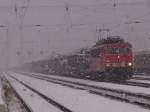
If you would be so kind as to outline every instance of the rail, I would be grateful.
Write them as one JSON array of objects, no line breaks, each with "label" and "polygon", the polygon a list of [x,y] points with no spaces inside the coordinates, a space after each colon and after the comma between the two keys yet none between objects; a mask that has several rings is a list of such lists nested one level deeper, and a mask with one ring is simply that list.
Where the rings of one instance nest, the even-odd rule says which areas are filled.
[{"label": "rail", "polygon": [[12,90],[13,92],[19,100],[26,111],[27,112],[33,112],[29,105],[26,104],[22,98],[16,91],[7,79],[5,77],[5,80],[8,84]]},{"label": "rail", "polygon": [[32,74],[33,75],[29,75],[35,78],[39,78],[37,79],[48,81],[54,83],[59,84],[73,88],[86,90],[94,94],[100,95],[104,96],[109,97],[123,101],[127,101],[126,102],[135,104],[139,105],[143,107],[146,107],[150,109],[150,95],[146,95],[137,93],[138,94],[134,93],[133,93],[121,90],[112,89],[103,87],[99,87],[90,85],[83,84],[83,83],[68,81],[54,78],[46,77],[45,78],[40,76],[36,76]]},{"label": "rail", "polygon": [[50,98],[44,95],[38,91],[28,85],[14,77],[10,75],[10,77],[11,77],[22,84],[23,85],[32,91],[40,96],[48,102],[54,106],[58,108],[64,112],[73,112],[71,110],[62,105]]}]

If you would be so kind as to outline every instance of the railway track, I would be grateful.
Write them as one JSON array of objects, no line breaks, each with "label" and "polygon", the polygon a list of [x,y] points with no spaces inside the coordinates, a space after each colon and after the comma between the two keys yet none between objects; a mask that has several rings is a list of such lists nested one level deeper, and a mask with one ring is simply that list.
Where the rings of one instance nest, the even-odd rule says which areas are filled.
[{"label": "railway track", "polygon": [[150,81],[150,76],[136,76],[136,75],[131,79],[140,80],[146,80]]},{"label": "railway track", "polygon": [[122,83],[121,84],[134,86],[142,87],[146,88],[150,88],[150,84],[147,83],[137,82],[132,81],[134,82],[130,81],[126,81],[128,82]]},{"label": "railway track", "polygon": [[23,106],[27,112],[33,112],[29,105],[26,104],[20,95],[16,92],[14,88],[10,85],[13,90],[13,91],[17,97],[20,101]]},{"label": "railway track", "polygon": [[[8,84],[8,85],[11,89],[15,95],[19,100],[22,106],[25,110],[27,112],[33,112],[30,106],[24,102],[23,98],[21,97],[10,83],[4,76],[3,78],[4,82]],[[9,108],[8,111],[10,112]],[[8,106],[8,105],[7,104],[7,106]]]},{"label": "railway track", "polygon": [[[62,105],[50,98],[44,95],[38,91],[28,85],[14,77],[9,75],[9,76],[17,81],[21,84],[26,87],[30,90],[32,91],[41,97],[45,100],[50,104],[57,108],[63,112],[73,112],[71,110],[66,107]],[[31,112],[33,112],[32,110]],[[29,110],[29,112],[30,112],[30,111]]]},{"label": "railway track", "polygon": [[[133,81],[119,82],[111,82],[113,83],[123,85],[135,86],[147,88],[150,88],[150,83],[145,83],[143,82],[145,80],[142,80],[142,82],[140,82]],[[31,73],[27,73],[25,72],[24,74],[24,72],[21,74],[32,75],[30,74],[37,75],[33,73],[29,74]],[[100,81],[95,80],[97,81],[89,79],[88,79],[86,79],[87,80],[98,82]],[[43,77],[47,78],[45,74]],[[139,80],[141,79],[136,79],[135,77],[135,80]],[[75,78],[75,79],[79,79],[80,78]],[[81,78],[81,79],[85,80],[85,79]],[[48,74],[47,76],[49,76]],[[68,78],[67,76],[66,78]],[[146,79],[145,82],[146,81],[147,81]],[[63,75],[63,77],[64,77],[64,76]],[[71,77],[70,76],[70,78],[71,78]],[[134,79],[134,78],[133,77],[133,79]]]},{"label": "railway track", "polygon": [[[142,81],[142,82],[140,82],[140,78],[133,77],[133,79],[138,80],[136,83],[136,81],[132,81],[120,82],[111,82],[113,83],[123,85],[135,86],[147,88],[150,88],[150,83],[144,83],[143,81],[148,81],[150,81],[150,77],[149,76],[149,80],[147,77],[146,79],[145,77]],[[97,80],[93,80],[89,78],[88,79],[80,78],[83,80],[88,80],[90,81],[101,82]],[[32,73],[21,72],[21,74],[32,75],[30,74],[35,75],[37,74],[35,73],[36,74]],[[48,74],[47,74],[43,76],[43,73],[42,76],[46,78],[48,76],[50,75]],[[73,78],[71,77],[66,77],[67,78]],[[75,77],[74,77],[76,79],[80,79]],[[64,77],[66,76],[61,76],[63,77],[66,78]],[[46,75],[47,75],[47,76],[46,77]],[[144,80],[144,79],[145,79],[146,80]],[[139,82],[138,83],[138,81],[139,81]]]},{"label": "railway track", "polygon": [[[150,110],[150,94],[146,94],[134,93],[126,91],[114,89],[110,88],[100,87],[92,85],[89,85],[79,82],[72,81],[60,79],[49,77],[42,76],[31,74],[29,75],[28,73],[29,77],[31,77],[36,78],[42,80],[47,81],[52,83],[61,84],[61,85],[77,89],[82,89],[90,92],[91,93],[99,95],[108,97],[119,100],[134,104],[139,105],[143,107],[149,108]],[[134,87],[133,88],[134,90]]]}]

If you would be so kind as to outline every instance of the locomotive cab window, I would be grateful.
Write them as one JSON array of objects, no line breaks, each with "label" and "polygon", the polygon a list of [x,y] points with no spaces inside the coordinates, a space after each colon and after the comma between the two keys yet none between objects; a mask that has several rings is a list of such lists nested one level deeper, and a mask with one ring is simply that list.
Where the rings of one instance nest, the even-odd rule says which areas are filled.
[{"label": "locomotive cab window", "polygon": [[131,49],[130,48],[126,48],[122,47],[124,48],[108,48],[107,51],[108,53],[113,54],[127,54],[131,52]]},{"label": "locomotive cab window", "polygon": [[131,49],[129,48],[120,48],[119,51],[120,54],[127,54],[131,52]]}]

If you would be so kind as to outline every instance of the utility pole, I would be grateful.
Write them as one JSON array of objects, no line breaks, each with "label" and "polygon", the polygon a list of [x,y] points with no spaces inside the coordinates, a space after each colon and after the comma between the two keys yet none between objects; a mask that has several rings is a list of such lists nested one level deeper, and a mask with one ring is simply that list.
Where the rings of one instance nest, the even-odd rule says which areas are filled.
[{"label": "utility pole", "polygon": [[9,35],[9,30],[8,26],[0,25],[0,28],[4,29],[6,32],[6,39],[4,43],[5,43],[3,51],[4,50],[5,51],[4,55],[5,53],[5,65],[4,63],[5,67],[5,70],[8,70],[9,68],[9,64],[10,60],[8,59],[10,59],[9,55],[10,53],[9,54],[10,50]]},{"label": "utility pole", "polygon": [[67,27],[66,26],[66,31],[68,35],[69,38],[69,34],[71,25],[71,18],[70,17],[71,9],[67,0],[65,4],[65,8],[66,16],[65,14],[66,19],[66,23]]},{"label": "utility pole", "polygon": [[51,42],[48,38],[48,55],[50,55],[50,44]]},{"label": "utility pole", "polygon": [[19,60],[19,65],[22,65],[23,63],[23,52],[24,54],[23,50],[24,52],[23,45],[24,41],[23,36],[23,25],[24,27],[23,23],[25,15],[29,6],[29,4],[30,0],[22,0],[21,6],[20,4],[18,4],[16,3],[21,1],[16,0],[15,6],[14,9],[16,16],[17,19],[19,19],[18,23],[19,21],[19,28],[18,26],[20,33],[20,53],[18,50],[18,54],[16,55],[18,55],[20,59]]},{"label": "utility pole", "polygon": [[6,55],[7,53],[6,58],[6,68],[9,69],[10,55],[10,45],[9,38],[10,40],[9,35],[9,30],[7,26],[6,31],[6,48],[7,52]]},{"label": "utility pole", "polygon": [[114,0],[113,2],[113,6],[115,9],[117,5],[116,0]]}]

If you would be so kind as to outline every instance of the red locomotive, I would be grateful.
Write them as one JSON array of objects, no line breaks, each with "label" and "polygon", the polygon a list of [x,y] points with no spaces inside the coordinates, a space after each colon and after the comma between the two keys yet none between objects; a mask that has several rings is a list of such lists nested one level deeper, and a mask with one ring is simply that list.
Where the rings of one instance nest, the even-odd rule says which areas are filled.
[{"label": "red locomotive", "polygon": [[[89,72],[91,75],[95,75],[95,76],[91,76],[94,77],[98,77],[111,80],[111,79],[116,80],[124,80],[128,79],[132,76],[133,68],[133,59],[132,46],[130,43],[126,42],[121,38],[117,36],[113,36],[115,37],[110,37],[106,39],[101,39],[103,40],[98,41],[94,47],[90,49],[90,59],[89,68]],[[91,73],[96,73],[94,74]],[[95,74],[99,74],[97,75],[96,75]]]},{"label": "red locomotive", "polygon": [[[93,79],[108,80],[125,80],[130,79],[133,73],[133,59],[132,46],[130,43],[123,41],[125,40],[118,36],[114,36],[112,37],[107,37],[109,38],[99,40],[93,47],[87,50],[82,50],[79,52],[68,56],[64,56],[64,58],[59,59],[61,58],[56,59],[53,61],[49,62],[49,65],[54,74],[60,74],[78,77],[89,77]],[[83,51],[85,52],[80,52]]]}]

